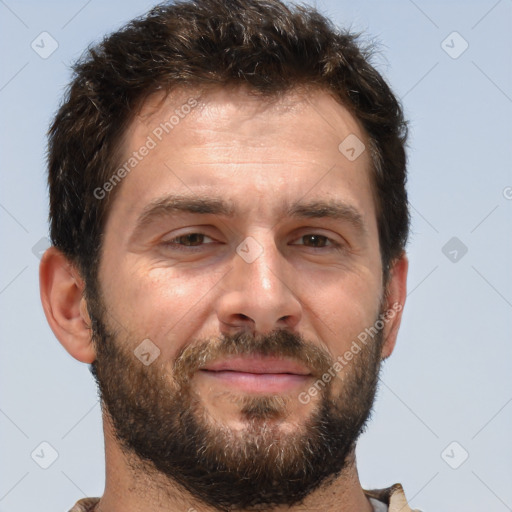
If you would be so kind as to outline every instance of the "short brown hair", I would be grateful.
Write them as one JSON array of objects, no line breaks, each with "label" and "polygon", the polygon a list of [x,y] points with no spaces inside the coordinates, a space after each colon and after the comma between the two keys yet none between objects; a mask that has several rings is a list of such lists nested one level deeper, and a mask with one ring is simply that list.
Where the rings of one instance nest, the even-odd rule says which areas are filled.
[{"label": "short brown hair", "polygon": [[372,179],[376,204],[381,255],[386,281],[390,264],[404,249],[409,231],[409,215],[406,191],[406,163],[405,146],[407,127],[400,104],[385,81],[369,62],[370,49],[360,47],[357,35],[336,28],[312,7],[286,5],[278,0],[187,0],[155,6],[146,16],[134,20],[87,51],[73,67],[74,74],[64,100],[50,128],[48,158],[49,172],[51,241],[79,268],[87,284],[95,281],[105,220],[118,186],[103,200],[98,200],[92,192],[110,179],[119,164],[121,144],[125,130],[146,98],[158,89],[168,93],[178,87],[244,85],[265,97],[273,97],[300,85],[313,85],[327,90],[359,120],[367,134],[373,164]]}]

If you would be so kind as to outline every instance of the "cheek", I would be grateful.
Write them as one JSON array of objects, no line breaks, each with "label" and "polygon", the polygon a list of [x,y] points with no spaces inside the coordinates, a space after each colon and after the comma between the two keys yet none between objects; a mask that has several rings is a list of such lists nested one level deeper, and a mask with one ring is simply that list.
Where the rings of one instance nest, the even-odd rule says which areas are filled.
[{"label": "cheek", "polygon": [[190,275],[177,275],[178,271],[170,268],[138,269],[132,267],[131,272],[124,272],[121,268],[111,283],[110,291],[107,303],[113,306],[117,322],[123,324],[123,332],[129,333],[130,342],[136,346],[148,337],[159,349],[163,360],[170,360],[188,341],[198,330],[203,321],[200,315],[204,312],[208,292],[219,278],[214,275],[204,275],[194,277]]},{"label": "cheek", "polygon": [[311,309],[312,315],[312,320],[316,325],[316,329],[320,336],[325,342],[330,353],[334,357],[342,355],[365,329],[373,324],[379,312],[380,300],[380,282],[369,274],[364,277],[353,274],[339,278],[330,284],[310,290],[307,309]]}]

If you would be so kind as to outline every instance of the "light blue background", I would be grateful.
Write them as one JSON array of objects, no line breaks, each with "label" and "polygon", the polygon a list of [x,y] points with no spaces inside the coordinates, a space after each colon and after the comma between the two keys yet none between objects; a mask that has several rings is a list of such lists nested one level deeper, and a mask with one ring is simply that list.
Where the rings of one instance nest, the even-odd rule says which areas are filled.
[{"label": "light blue background", "polygon": [[[358,445],[358,467],[364,488],[383,487],[401,481],[412,506],[428,511],[512,511],[512,342],[512,199],[512,174],[510,165],[512,154],[512,1],[451,2],[410,0],[357,2],[324,0],[316,5],[339,25],[365,31],[382,43],[374,62],[403,101],[411,126],[409,161],[409,189],[413,220],[409,251],[410,258],[409,293],[397,348],[386,364],[372,422]],[[42,512],[67,511],[81,496],[101,496],[104,486],[104,461],[100,411],[95,385],[86,365],[73,360],[55,339],[43,315],[38,290],[38,259],[31,250],[47,233],[47,198],[45,162],[46,131],[70,76],[67,66],[91,43],[152,6],[152,1],[0,1],[1,64],[0,68],[1,154],[0,224],[2,237],[0,276],[1,335],[0,478],[0,512],[36,510]],[[48,59],[42,59],[29,45],[42,31],[50,32],[60,46]],[[39,468],[30,455],[45,440],[58,451],[58,459],[46,470]],[[470,44],[458,59],[451,58],[440,44],[455,30]],[[468,247],[468,252],[454,264],[442,253],[443,246],[455,235]],[[463,448],[470,457],[456,470],[444,461],[459,462]],[[455,440],[462,448],[451,449],[443,460],[442,451]],[[447,43],[460,50],[461,40]]]}]

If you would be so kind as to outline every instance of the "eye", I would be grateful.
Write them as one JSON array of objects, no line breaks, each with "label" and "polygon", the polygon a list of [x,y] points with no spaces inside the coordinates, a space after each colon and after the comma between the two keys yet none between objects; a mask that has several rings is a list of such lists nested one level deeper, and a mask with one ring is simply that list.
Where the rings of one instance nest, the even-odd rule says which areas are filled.
[{"label": "eye", "polygon": [[[216,241],[203,233],[195,232],[183,234],[167,240],[162,241],[160,245],[172,250],[190,251],[199,250],[204,246],[217,243]],[[304,243],[293,243],[290,245],[301,245],[313,249],[340,249],[342,244],[324,235],[316,233],[303,235],[296,240]]]},{"label": "eye", "polygon": [[340,248],[341,244],[324,235],[318,234],[307,234],[302,236],[297,240],[302,240],[306,243],[302,244],[291,244],[294,245],[303,245],[307,247],[318,249],[327,248]]},{"label": "eye", "polygon": [[[202,233],[187,233],[162,242],[162,245],[168,248],[179,250],[187,250],[187,248],[195,248],[207,244],[216,243],[213,239]],[[205,243],[205,239],[211,240]]]}]

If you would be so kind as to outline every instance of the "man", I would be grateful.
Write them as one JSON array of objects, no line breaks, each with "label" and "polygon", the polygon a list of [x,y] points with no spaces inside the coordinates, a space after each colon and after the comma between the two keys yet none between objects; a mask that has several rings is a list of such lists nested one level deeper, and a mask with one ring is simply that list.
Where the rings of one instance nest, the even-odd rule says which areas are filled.
[{"label": "man", "polygon": [[159,6],[107,38],[79,61],[67,96],[50,129],[49,164],[51,247],[44,255],[40,269],[41,297],[49,324],[66,350],[78,360],[89,364],[100,390],[106,448],[106,484],[103,497],[81,499],[71,511],[311,511],[409,511],[400,483],[374,492],[361,489],[355,461],[355,445],[370,416],[381,364],[394,348],[406,294],[407,259],[404,251],[408,230],[405,152],[406,126],[399,103],[351,34],[339,31],[313,9],[287,7],[278,0],[192,0]]}]

